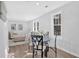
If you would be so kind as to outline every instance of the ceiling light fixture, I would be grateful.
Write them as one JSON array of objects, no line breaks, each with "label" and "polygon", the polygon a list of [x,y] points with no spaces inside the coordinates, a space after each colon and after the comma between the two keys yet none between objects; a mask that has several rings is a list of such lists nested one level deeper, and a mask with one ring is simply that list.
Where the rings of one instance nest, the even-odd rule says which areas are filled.
[{"label": "ceiling light fixture", "polygon": [[39,6],[39,3],[36,3],[37,6]]}]

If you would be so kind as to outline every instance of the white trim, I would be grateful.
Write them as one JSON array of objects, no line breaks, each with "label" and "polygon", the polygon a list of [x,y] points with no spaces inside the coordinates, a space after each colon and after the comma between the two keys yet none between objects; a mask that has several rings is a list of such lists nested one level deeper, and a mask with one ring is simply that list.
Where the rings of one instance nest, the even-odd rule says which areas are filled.
[{"label": "white trim", "polygon": [[79,55],[75,53],[69,51],[63,48],[57,47],[57,48],[62,50],[73,55],[77,57],[79,57]]}]

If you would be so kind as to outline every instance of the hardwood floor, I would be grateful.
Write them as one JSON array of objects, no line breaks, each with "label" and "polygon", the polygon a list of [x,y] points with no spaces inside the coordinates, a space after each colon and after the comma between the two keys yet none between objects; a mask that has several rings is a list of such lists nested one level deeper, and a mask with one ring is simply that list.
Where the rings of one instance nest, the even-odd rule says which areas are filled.
[{"label": "hardwood floor", "polygon": [[[27,49],[27,45],[23,44],[24,45],[11,46],[9,48],[9,58],[32,58],[32,48]],[[57,50],[58,54],[57,52],[57,58],[76,58],[76,57],[70,54],[63,51],[59,49]],[[51,49],[49,49],[48,56],[48,58],[55,58],[55,54],[53,50]],[[35,56],[35,58],[40,58],[40,55],[36,55],[38,56]],[[44,56],[44,58],[45,58],[45,57]]]}]

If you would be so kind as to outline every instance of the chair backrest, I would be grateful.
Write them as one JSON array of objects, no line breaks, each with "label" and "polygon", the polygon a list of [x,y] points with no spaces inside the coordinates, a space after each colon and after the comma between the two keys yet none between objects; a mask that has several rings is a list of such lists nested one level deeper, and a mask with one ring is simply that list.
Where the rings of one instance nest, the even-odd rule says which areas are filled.
[{"label": "chair backrest", "polygon": [[[32,39],[33,49],[33,59],[35,55],[35,49],[36,51],[39,50],[41,51],[41,57],[43,57],[43,36],[41,35],[31,35]],[[40,44],[41,46],[41,48],[37,48],[39,47]],[[35,48],[35,46],[36,46],[36,47]]]},{"label": "chair backrest", "polygon": [[43,36],[41,35],[31,35],[32,39],[32,43],[37,43],[35,44],[39,43],[38,44],[43,42]]}]

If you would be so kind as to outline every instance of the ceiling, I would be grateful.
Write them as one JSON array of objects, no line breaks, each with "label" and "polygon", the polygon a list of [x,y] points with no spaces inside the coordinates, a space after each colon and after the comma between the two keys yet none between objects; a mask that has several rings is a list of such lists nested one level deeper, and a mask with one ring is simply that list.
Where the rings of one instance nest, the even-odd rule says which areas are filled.
[{"label": "ceiling", "polygon": [[7,16],[8,20],[17,20],[21,21],[19,20],[23,21],[27,21],[32,20],[46,13],[59,7],[69,2],[67,1],[6,1],[5,3],[7,11]]}]

